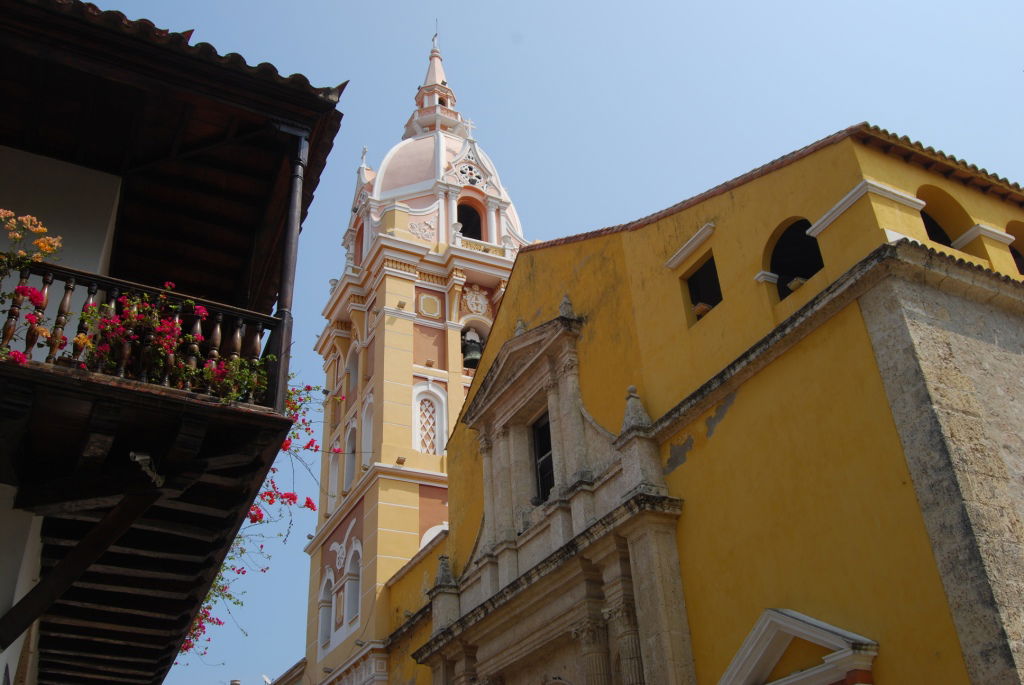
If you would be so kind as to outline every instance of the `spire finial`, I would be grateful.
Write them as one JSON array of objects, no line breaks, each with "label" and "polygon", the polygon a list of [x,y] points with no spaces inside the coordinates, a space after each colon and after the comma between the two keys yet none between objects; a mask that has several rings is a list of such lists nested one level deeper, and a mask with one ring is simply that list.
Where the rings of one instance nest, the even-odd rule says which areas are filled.
[{"label": "spire finial", "polygon": [[369,149],[365,146],[362,147],[361,155],[360,168],[366,168],[366,158],[368,150]]},{"label": "spire finial", "polygon": [[432,38],[432,50],[436,50],[439,51],[439,46],[438,41],[439,35],[438,20],[439,19],[435,18],[435,33]]}]

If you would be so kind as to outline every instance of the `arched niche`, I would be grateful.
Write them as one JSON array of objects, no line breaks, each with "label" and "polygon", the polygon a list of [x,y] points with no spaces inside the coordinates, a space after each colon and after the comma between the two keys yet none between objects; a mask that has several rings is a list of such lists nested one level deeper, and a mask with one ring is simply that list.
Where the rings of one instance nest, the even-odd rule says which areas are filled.
[{"label": "arched niche", "polygon": [[947,192],[935,186],[923,185],[917,190],[917,198],[925,202],[925,206],[920,212],[928,237],[932,241],[952,248],[953,242],[975,224],[972,218],[954,198]]},{"label": "arched niche", "polygon": [[322,648],[330,644],[334,623],[334,574],[328,567],[325,571],[318,599],[318,641]]},{"label": "arched niche", "polygon": [[448,437],[447,428],[447,400],[445,390],[437,383],[423,382],[413,386],[412,420],[413,430],[413,448],[420,452],[438,455],[442,454]]},{"label": "arched niche", "polygon": [[343,483],[343,491],[346,492],[350,489],[356,477],[357,461],[356,456],[357,450],[356,433],[357,433],[354,419],[346,429],[344,468]]},{"label": "arched niche", "polygon": [[476,369],[491,328],[491,320],[481,316],[471,314],[461,318],[462,329],[460,336],[460,345],[463,358],[463,368]]},{"label": "arched niche", "polygon": [[784,299],[824,267],[823,260],[816,238],[805,233],[811,226],[810,221],[802,217],[791,217],[780,224],[773,233],[766,255],[767,271],[775,275],[777,292],[780,300]]}]

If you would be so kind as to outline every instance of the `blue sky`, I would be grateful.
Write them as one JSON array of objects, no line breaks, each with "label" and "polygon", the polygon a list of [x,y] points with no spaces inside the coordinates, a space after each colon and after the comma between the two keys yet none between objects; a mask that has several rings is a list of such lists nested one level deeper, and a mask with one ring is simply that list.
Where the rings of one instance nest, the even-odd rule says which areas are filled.
[{"label": "blue sky", "polygon": [[[516,205],[528,238],[542,240],[613,225],[652,213],[863,119],[943,150],[1012,180],[1023,181],[1024,56],[1017,33],[1024,22],[1024,4],[1018,0],[984,3],[903,1],[649,2],[486,2],[303,0],[292,2],[216,0],[100,0],[99,5],[177,31],[196,29],[192,42],[208,41],[222,53],[239,52],[252,64],[268,60],[284,73],[301,72],[321,87],[351,81],[338,106],[346,116],[302,234],[293,367],[304,382],[319,383],[322,373],[313,348],[329,279],[338,276],[344,261],[340,240],[347,221],[361,146],[369,147],[368,161],[375,167],[400,137],[425,69],[436,18],[447,74],[462,113],[476,122],[475,135],[495,163]],[[270,573],[245,577],[246,606],[233,612],[247,637],[230,624],[215,630],[209,656],[173,668],[166,683],[177,685],[227,684],[232,677],[256,685],[283,672],[304,654],[308,558],[301,550],[315,517],[300,513],[289,545],[275,550]],[[300,476],[300,493],[317,487]]]}]

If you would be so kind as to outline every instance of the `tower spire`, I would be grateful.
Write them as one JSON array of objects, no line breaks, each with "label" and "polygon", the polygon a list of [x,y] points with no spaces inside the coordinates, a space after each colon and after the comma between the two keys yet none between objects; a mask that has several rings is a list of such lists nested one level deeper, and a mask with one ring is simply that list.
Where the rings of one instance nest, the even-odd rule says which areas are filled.
[{"label": "tower spire", "polygon": [[428,68],[422,85],[418,88],[415,100],[417,109],[407,124],[404,137],[409,137],[427,131],[452,130],[463,122],[455,107],[456,97],[448,84],[438,43],[438,32],[432,36],[432,45],[429,55]]}]

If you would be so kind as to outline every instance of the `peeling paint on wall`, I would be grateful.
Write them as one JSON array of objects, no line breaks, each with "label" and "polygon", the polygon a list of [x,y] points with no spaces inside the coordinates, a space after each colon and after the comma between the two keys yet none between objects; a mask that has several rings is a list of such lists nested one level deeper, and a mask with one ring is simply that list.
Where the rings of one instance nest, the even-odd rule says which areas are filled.
[{"label": "peeling paint on wall", "polygon": [[734,402],[736,393],[734,391],[726,396],[721,403],[715,409],[714,413],[706,421],[706,437],[711,438],[717,426],[724,418],[728,410]]},{"label": "peeling paint on wall", "polygon": [[668,475],[685,462],[687,457],[688,452],[693,448],[693,436],[688,436],[683,445],[670,445],[670,456],[663,470],[664,475]]}]

